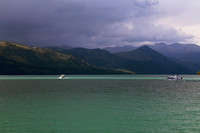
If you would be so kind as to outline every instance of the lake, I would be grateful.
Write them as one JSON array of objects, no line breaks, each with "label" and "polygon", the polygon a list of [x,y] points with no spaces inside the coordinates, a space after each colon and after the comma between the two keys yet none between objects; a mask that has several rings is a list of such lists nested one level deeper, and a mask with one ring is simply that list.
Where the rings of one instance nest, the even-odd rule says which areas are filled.
[{"label": "lake", "polygon": [[69,77],[65,79],[58,79],[58,75],[49,75],[47,76],[0,76],[0,132],[3,133],[134,133],[152,133],[157,132],[161,133],[178,132],[200,132],[200,77],[195,75],[183,75],[183,81],[172,81],[166,80],[167,75],[129,75],[125,76],[121,75],[95,75],[91,76],[79,75],[69,75]]}]

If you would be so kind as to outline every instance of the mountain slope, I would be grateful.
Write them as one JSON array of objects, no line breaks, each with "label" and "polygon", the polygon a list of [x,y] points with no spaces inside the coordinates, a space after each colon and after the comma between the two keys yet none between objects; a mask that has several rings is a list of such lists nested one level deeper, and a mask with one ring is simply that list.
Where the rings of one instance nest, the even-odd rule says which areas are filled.
[{"label": "mountain slope", "polygon": [[161,43],[157,43],[154,45],[150,45],[149,47],[161,53],[166,56],[174,56],[185,53],[198,52],[200,51],[200,46],[193,44],[183,44],[175,43],[167,45],[168,44]]},{"label": "mountain slope", "polygon": [[163,43],[157,43],[157,44],[149,46],[150,47],[155,50],[164,55],[168,57],[170,57],[184,61],[193,63],[197,63],[200,62],[200,46],[193,44],[182,44],[176,43],[168,45],[167,45]]},{"label": "mountain slope", "polygon": [[117,53],[115,53],[119,56],[137,61],[141,62],[140,63],[140,67],[139,65],[137,69],[141,72],[144,71],[144,73],[161,74],[179,73],[185,74],[190,73],[195,73],[195,72],[190,70],[185,67],[184,67],[177,63],[172,61],[168,58],[164,56],[156,51],[152,49],[147,46],[143,46],[135,50],[127,52]]},{"label": "mountain slope", "polygon": [[166,57],[165,57],[161,54],[152,49],[147,46],[143,46],[139,48],[138,49],[126,52],[115,53],[118,55],[125,58],[128,58],[136,60],[145,61],[159,58],[160,60],[162,59],[166,59]]},{"label": "mountain slope", "polygon": [[72,49],[73,47],[65,45],[60,45],[62,46],[45,46],[42,48],[46,48],[50,49],[54,51],[61,52],[64,50]]},{"label": "mountain slope", "polygon": [[83,59],[89,63],[96,66],[112,68],[120,68],[122,65],[123,60],[122,58],[111,53],[105,50],[97,49],[93,49],[79,48],[75,48],[73,49],[67,50],[63,53],[70,54],[71,54],[82,59]]},{"label": "mountain slope", "polygon": [[105,50],[99,49],[93,49],[79,48],[75,48],[73,49],[72,49],[64,51],[64,53],[70,54],[74,55],[74,56],[82,59],[93,65],[101,67],[111,68],[118,69],[125,69],[129,71],[131,71],[138,74],[140,72],[136,72],[138,67],[139,64],[140,66],[140,62],[132,60],[133,59],[127,59],[116,55],[109,52]]},{"label": "mountain slope", "polygon": [[99,68],[91,65],[84,61],[73,56],[68,54],[64,54],[53,51],[49,49],[35,47],[31,47],[14,43],[12,42],[0,42],[0,74],[59,74],[63,73],[72,74],[106,74],[123,73],[125,72],[103,68]]},{"label": "mountain slope", "polygon": [[113,53],[120,52],[124,52],[132,50],[135,50],[137,48],[133,46],[123,46],[119,47],[106,47],[102,49],[110,52]]},{"label": "mountain slope", "polygon": [[[107,51],[99,49],[94,49],[76,48],[68,50],[65,51],[65,53],[74,55],[75,56],[83,59],[89,63],[93,65],[104,67],[113,68],[121,68],[132,71],[138,74],[161,74],[182,73],[192,73],[191,71],[174,62],[170,61],[170,60],[154,50],[150,49],[150,48],[146,46],[141,48],[140,48],[130,52],[118,53],[118,55],[113,54]],[[120,54],[128,55],[124,56]]]}]

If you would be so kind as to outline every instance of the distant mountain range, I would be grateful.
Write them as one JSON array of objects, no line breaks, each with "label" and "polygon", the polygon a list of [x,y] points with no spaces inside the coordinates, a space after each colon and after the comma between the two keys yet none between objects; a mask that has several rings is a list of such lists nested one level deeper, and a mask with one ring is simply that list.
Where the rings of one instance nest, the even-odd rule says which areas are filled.
[{"label": "distant mountain range", "polygon": [[167,45],[168,44],[161,43],[157,43],[154,45],[149,45],[149,47],[161,53],[166,56],[170,57],[174,57],[187,53],[193,53],[200,52],[200,46],[193,44],[183,44],[175,43]]},{"label": "distant mountain range", "polygon": [[156,51],[152,49],[147,46],[144,46],[139,48],[138,49],[127,52],[118,53],[114,54],[104,50],[98,49],[94,49],[76,48],[68,50],[63,51],[63,53],[67,54],[71,54],[75,56],[76,57],[81,58],[87,62],[93,65],[102,67],[102,66],[110,68],[122,68],[128,70],[133,71],[138,74],[161,74],[182,73],[187,74],[195,72],[177,63],[172,61],[166,57]]},{"label": "distant mountain range", "polygon": [[[190,44],[186,45],[178,44],[174,44],[168,45],[160,43],[155,45],[143,46],[137,48],[133,47],[132,50],[129,45],[129,51],[123,51],[126,49],[121,49],[123,52],[112,53],[106,50],[100,49],[73,48],[65,47],[49,47],[47,48],[31,47],[10,42],[0,42],[0,74],[60,74],[64,73],[71,74],[134,74],[132,73],[141,74],[196,74],[200,67],[200,57],[198,60],[198,51],[200,48],[198,45]],[[185,57],[188,53],[188,59]]]},{"label": "distant mountain range", "polygon": [[113,53],[120,52],[124,52],[134,50],[138,48],[130,45],[126,46],[116,47],[106,47],[102,49],[110,52]]},{"label": "distant mountain range", "polygon": [[[183,44],[177,43],[169,44],[161,43],[157,43],[153,45],[147,45],[151,48],[158,52],[167,57],[174,62],[175,62],[182,65],[186,67],[192,71],[198,71],[200,68],[200,46],[199,46],[195,44]],[[135,47],[128,46],[127,50],[125,45],[124,47],[120,47],[124,50],[119,49],[121,48],[119,47],[112,47],[112,50],[118,52],[127,52],[132,50],[130,49],[138,49]]]},{"label": "distant mountain range", "polygon": [[102,68],[94,66],[89,64],[83,60],[75,57],[69,54],[64,54],[44,48],[35,47],[31,47],[11,42],[6,42],[2,41],[4,42],[0,42],[0,74],[60,74],[64,73],[69,74],[126,74],[130,72],[124,72],[120,70],[115,70],[106,68]]},{"label": "distant mountain range", "polygon": [[149,46],[153,49],[168,57],[184,61],[197,64],[200,64],[200,46],[193,44],[180,44],[176,43],[168,45],[162,43],[158,43],[156,44],[151,46]]}]

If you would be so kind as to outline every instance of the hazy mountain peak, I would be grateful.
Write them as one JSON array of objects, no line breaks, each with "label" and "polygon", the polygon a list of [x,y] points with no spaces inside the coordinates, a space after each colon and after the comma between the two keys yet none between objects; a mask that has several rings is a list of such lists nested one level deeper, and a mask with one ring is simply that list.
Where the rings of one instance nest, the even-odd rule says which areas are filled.
[{"label": "hazy mountain peak", "polygon": [[181,47],[185,45],[189,45],[188,44],[184,44],[176,43],[172,43],[174,44],[170,44],[169,46],[174,47]]},{"label": "hazy mountain peak", "polygon": [[136,49],[136,47],[129,45],[124,46],[112,47],[107,47],[103,48],[103,49],[112,53],[121,52],[129,51],[132,50]]},{"label": "hazy mountain peak", "polygon": [[199,46],[195,44],[182,44],[178,43],[175,43],[168,45],[172,47],[182,48],[193,49],[197,48],[200,49],[200,46]]},{"label": "hazy mountain peak", "polygon": [[156,43],[153,45],[158,46],[166,46],[168,44],[162,43]]},{"label": "hazy mountain peak", "polygon": [[139,52],[145,55],[155,53],[153,54],[157,53],[155,54],[161,54],[159,53],[148,46],[147,45],[143,45],[145,46],[142,46],[135,50],[133,50],[133,52],[137,52],[138,53]]},{"label": "hazy mountain peak", "polygon": [[148,46],[146,45],[144,45],[140,47],[135,50],[142,50],[140,49],[145,50],[154,50],[152,49]]},{"label": "hazy mountain peak", "polygon": [[130,58],[131,59],[143,61],[144,60],[151,60],[153,58],[158,58],[163,57],[163,55],[152,49],[148,46],[147,45],[143,45],[145,46],[142,46],[138,48],[135,50],[130,51],[126,52],[117,53],[117,55],[127,58]]}]

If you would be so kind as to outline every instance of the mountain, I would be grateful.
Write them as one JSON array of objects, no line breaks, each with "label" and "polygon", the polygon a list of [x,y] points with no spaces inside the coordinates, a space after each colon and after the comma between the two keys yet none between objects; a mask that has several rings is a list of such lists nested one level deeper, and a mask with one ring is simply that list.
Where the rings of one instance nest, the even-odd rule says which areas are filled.
[{"label": "mountain", "polygon": [[1,41],[0,44],[0,74],[60,74],[64,73],[69,74],[119,74],[121,73],[125,74],[126,73],[119,70],[115,70],[103,68],[96,67],[92,65],[89,64],[81,59],[75,57],[69,54],[64,54],[53,51],[49,49],[36,47],[31,47],[23,45],[17,44],[17,43]]},{"label": "mountain", "polygon": [[200,66],[199,68],[200,64],[196,63],[197,64],[190,62],[186,61],[174,58],[170,58],[171,61],[172,59],[172,61],[177,63],[189,69],[194,72],[195,75],[195,72],[199,71],[200,69],[199,70]]},{"label": "mountain", "polygon": [[93,65],[101,67],[111,68],[116,69],[121,69],[131,71],[134,73],[138,73],[136,68],[137,68],[138,65],[140,65],[140,62],[129,59],[124,58],[117,55],[113,54],[108,51],[100,49],[93,49],[79,48],[75,48],[73,49],[67,50],[63,53],[70,54],[72,54],[74,56],[82,59]]},{"label": "mountain", "polygon": [[118,55],[125,58],[128,58],[141,61],[146,61],[154,59],[154,60],[158,58],[158,59],[162,60],[160,59],[166,59],[166,57],[165,57],[161,54],[152,49],[147,46],[143,46],[139,48],[138,49],[126,52],[115,53]]},{"label": "mountain", "polygon": [[93,49],[79,48],[75,48],[73,49],[67,50],[63,53],[70,54],[74,55],[74,56],[82,59],[93,65],[102,67],[113,68],[119,68],[121,67],[121,63],[123,60],[122,58],[109,52],[105,50],[97,49]]},{"label": "mountain", "polygon": [[193,72],[183,67],[177,63],[173,62],[166,57],[152,49],[146,46],[145,46],[129,52],[126,52],[114,54],[113,54],[105,50],[97,49],[73,48],[75,49],[66,50],[64,53],[71,54],[79,58],[81,58],[91,64],[94,65],[102,67],[124,69],[135,72],[135,73],[140,74],[159,74],[186,73],[193,73]]},{"label": "mountain", "polygon": [[123,52],[128,51],[136,49],[136,47],[129,45],[128,46],[116,47],[106,47],[102,49],[110,52],[112,53],[121,52]]},{"label": "mountain", "polygon": [[135,60],[140,62],[140,67],[139,65],[136,72],[144,73],[161,74],[166,74],[175,73],[173,74],[179,73],[183,74],[195,73],[195,72],[177,63],[170,60],[170,59],[156,51],[147,46],[143,46],[139,48],[138,49],[127,52],[116,53],[116,55],[120,56],[124,58]]},{"label": "mountain", "polygon": [[61,52],[65,50],[72,49],[73,47],[65,45],[60,45],[62,46],[45,46],[42,48],[46,48],[59,52]]},{"label": "mountain", "polygon": [[167,45],[168,44],[162,43],[157,43],[154,45],[149,45],[149,47],[161,53],[166,56],[172,56],[170,57],[185,53],[198,52],[200,51],[200,46],[199,46],[195,44],[183,44],[175,43]]},{"label": "mountain", "polygon": [[132,51],[114,54],[102,49],[94,49],[78,48],[70,49],[66,50],[62,49],[62,53],[51,50],[51,49],[35,47],[26,46],[11,42],[0,42],[0,74],[60,74],[64,73],[69,74],[125,74],[129,73],[146,74],[174,74],[178,73],[183,74],[191,74],[196,72],[190,70],[184,67],[177,62],[173,61],[147,46],[144,46]]},{"label": "mountain", "polygon": [[149,47],[168,57],[174,58],[180,60],[193,63],[197,63],[200,62],[200,46],[193,44],[182,44],[176,43],[168,45],[163,43],[158,43],[154,45],[150,45]]},{"label": "mountain", "polygon": [[[199,46],[195,44],[182,44],[178,43],[168,44],[170,45],[163,43],[157,43],[153,45],[147,45],[151,48],[165,56],[170,58],[174,58],[171,60],[178,60],[175,62],[180,62],[184,64],[188,64],[187,66],[191,66],[190,69],[199,67],[196,65],[199,64],[200,64],[200,46]],[[131,46],[124,46],[120,47],[107,47],[103,49],[106,50],[112,53],[126,52],[131,51],[137,49],[137,47]],[[191,65],[189,64],[187,63],[192,63]]]}]

